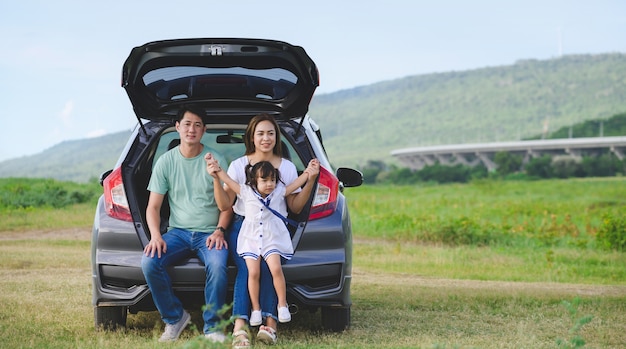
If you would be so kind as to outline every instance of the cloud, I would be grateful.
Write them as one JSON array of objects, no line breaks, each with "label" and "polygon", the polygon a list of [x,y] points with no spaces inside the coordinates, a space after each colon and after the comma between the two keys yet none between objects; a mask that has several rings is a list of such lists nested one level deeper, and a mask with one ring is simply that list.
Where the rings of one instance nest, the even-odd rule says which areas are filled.
[{"label": "cloud", "polygon": [[88,138],[94,138],[102,136],[108,133],[107,132],[105,129],[96,129],[98,130],[93,130],[87,133],[86,136]]},{"label": "cloud", "polygon": [[62,121],[65,126],[71,126],[71,121],[72,114],[74,107],[74,102],[71,100],[66,102],[64,107],[62,111],[60,112],[59,117]]}]

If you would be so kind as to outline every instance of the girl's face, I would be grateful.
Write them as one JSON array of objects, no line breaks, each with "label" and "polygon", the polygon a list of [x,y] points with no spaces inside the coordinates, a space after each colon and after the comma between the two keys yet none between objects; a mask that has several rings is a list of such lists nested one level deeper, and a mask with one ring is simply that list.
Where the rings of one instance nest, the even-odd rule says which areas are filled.
[{"label": "girl's face", "polygon": [[276,186],[276,180],[274,176],[264,178],[259,176],[258,175],[256,179],[257,185],[257,190],[262,196],[266,196],[272,193]]},{"label": "girl's face", "polygon": [[272,152],[276,144],[276,131],[273,124],[269,121],[265,120],[258,123],[255,129],[254,134],[254,142],[255,150],[266,153],[267,152]]}]

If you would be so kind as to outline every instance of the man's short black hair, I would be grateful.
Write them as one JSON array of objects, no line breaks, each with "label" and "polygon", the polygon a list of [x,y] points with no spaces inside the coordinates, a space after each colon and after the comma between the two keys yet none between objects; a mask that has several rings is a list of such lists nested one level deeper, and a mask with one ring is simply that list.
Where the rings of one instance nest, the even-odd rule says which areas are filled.
[{"label": "man's short black hair", "polygon": [[177,121],[179,122],[183,119],[184,115],[186,112],[190,112],[200,117],[202,121],[203,125],[206,124],[204,112],[203,110],[192,105],[182,105],[178,111],[177,116]]}]

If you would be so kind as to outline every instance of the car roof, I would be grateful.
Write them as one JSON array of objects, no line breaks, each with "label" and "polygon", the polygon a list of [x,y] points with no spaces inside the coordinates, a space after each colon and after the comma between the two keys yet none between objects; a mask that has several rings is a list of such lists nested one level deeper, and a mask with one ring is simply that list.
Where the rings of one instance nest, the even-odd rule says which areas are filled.
[{"label": "car roof", "polygon": [[179,108],[185,104],[192,104],[204,110],[209,121],[213,116],[224,121],[224,116],[229,114],[233,118],[264,112],[269,113],[280,119],[291,119],[304,116],[307,112],[312,96],[319,83],[318,68],[302,47],[275,40],[232,38],[196,38],[155,41],[133,48],[123,65],[122,74],[122,86],[126,91],[138,119],[161,120],[173,120]]}]

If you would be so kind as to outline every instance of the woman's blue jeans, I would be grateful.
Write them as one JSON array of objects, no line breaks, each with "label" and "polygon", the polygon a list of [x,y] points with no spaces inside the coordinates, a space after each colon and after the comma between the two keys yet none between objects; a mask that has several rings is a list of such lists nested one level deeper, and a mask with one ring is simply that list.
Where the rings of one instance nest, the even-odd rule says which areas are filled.
[{"label": "woman's blue jeans", "polygon": [[[235,319],[240,317],[248,321],[251,307],[248,288],[248,273],[246,264],[244,259],[237,254],[237,241],[243,220],[242,216],[235,214],[228,237],[228,244],[229,250],[237,268],[237,272],[234,287],[232,317]],[[273,280],[269,268],[263,259],[261,263],[260,290],[260,301],[263,318],[270,316],[277,320],[277,296],[273,284]]]},{"label": "woman's blue jeans", "polygon": [[227,291],[227,261],[228,253],[227,249],[218,250],[214,248],[209,250],[206,245],[206,239],[211,234],[203,232],[194,232],[175,228],[164,234],[163,238],[167,245],[167,251],[159,259],[156,253],[154,257],[142,256],[142,269],[156,306],[164,322],[168,324],[175,324],[182,318],[183,312],[182,302],[174,295],[171,279],[167,271],[168,266],[174,265],[195,254],[201,260],[205,267],[206,278],[204,291],[206,308],[203,312],[204,325],[203,330],[205,334],[217,331],[216,326],[220,320],[218,313],[224,305]]}]

